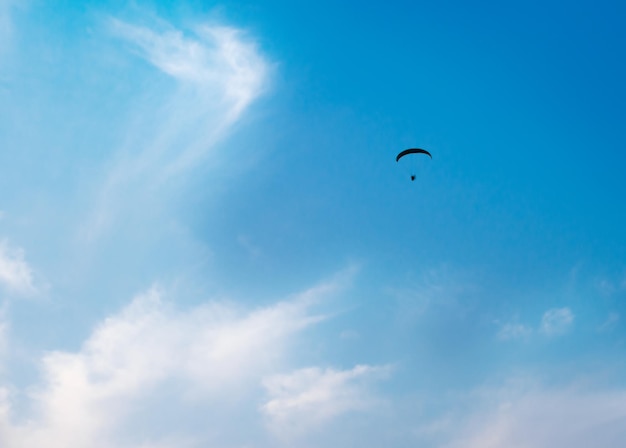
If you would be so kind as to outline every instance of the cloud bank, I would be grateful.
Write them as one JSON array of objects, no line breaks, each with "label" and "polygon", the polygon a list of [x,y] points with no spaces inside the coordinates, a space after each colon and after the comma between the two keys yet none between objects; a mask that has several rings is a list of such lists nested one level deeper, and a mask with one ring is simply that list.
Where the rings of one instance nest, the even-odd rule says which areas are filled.
[{"label": "cloud bank", "polygon": [[[296,369],[286,374],[280,373],[290,369],[289,354],[304,331],[325,319],[312,310],[324,297],[337,291],[338,284],[330,282],[319,285],[291,299],[256,309],[244,309],[229,302],[210,302],[186,311],[179,310],[164,299],[165,292],[155,287],[140,295],[118,313],[102,321],[77,352],[56,351],[45,354],[41,361],[41,382],[28,393],[30,411],[23,416],[14,411],[14,401],[20,398],[4,388],[0,397],[0,444],[11,448],[40,446],[57,447],[205,446],[210,443],[232,439],[243,417],[248,428],[258,427],[262,436],[263,415],[269,416],[274,427],[297,421],[302,425],[320,424],[342,414],[365,408],[370,404],[365,380],[382,374],[386,368],[361,365],[344,371],[318,367]],[[198,424],[193,438],[182,432],[190,423]],[[226,416],[238,420],[238,425],[229,424]],[[262,387],[268,394],[263,398]]]}]

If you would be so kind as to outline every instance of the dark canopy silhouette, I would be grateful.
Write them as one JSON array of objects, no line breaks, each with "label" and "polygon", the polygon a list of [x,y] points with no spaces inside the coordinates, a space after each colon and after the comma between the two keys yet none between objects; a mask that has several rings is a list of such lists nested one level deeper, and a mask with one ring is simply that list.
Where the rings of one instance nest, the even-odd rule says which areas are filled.
[{"label": "dark canopy silhouette", "polygon": [[[419,148],[410,148],[403,151],[402,151],[397,155],[396,160],[397,162],[403,157],[410,154],[423,154],[428,155],[432,160],[432,155],[427,151],[423,149]],[[413,182],[416,178],[415,174],[411,174],[410,178]]]},{"label": "dark canopy silhouette", "polygon": [[403,151],[398,154],[396,158],[396,161],[398,161],[403,157],[409,154],[425,154],[429,156],[432,160],[432,155],[427,151],[423,149],[417,148],[411,148]]}]

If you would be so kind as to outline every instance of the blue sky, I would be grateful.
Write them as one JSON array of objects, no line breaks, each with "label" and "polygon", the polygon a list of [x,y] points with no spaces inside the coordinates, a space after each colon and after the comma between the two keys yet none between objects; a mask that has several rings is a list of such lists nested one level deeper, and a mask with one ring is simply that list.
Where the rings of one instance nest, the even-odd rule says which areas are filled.
[{"label": "blue sky", "polygon": [[[93,2],[0,0],[0,445],[10,447],[344,447],[616,447],[626,445],[626,189],[623,127],[626,117],[625,7],[617,2],[529,2],[505,5],[486,2],[220,2]],[[434,157],[415,157],[395,163],[397,152],[415,146],[427,148]]]}]

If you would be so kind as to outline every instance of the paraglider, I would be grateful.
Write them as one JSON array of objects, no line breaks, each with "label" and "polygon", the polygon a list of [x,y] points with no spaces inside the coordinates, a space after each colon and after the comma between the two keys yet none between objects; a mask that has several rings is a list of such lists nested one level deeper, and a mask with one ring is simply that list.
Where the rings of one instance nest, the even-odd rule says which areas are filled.
[{"label": "paraglider", "polygon": [[[396,162],[397,162],[402,158],[408,155],[413,154],[423,154],[428,155],[432,160],[432,155],[427,151],[423,149],[419,148],[411,148],[404,150],[399,153],[396,158]],[[411,177],[411,182],[415,180],[416,176],[415,174],[411,174],[410,179]]]}]

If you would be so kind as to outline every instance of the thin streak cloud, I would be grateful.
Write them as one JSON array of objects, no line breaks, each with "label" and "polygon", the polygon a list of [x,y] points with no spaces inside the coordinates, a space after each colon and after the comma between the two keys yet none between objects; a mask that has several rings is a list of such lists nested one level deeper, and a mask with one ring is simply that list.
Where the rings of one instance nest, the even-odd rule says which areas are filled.
[{"label": "thin streak cloud", "polygon": [[357,411],[366,411],[376,404],[377,400],[371,395],[367,383],[387,376],[391,370],[388,366],[358,365],[348,370],[322,369],[315,367],[300,369],[288,374],[276,375],[266,378],[263,382],[269,398],[262,408],[269,420],[270,427],[280,438],[300,436],[345,413]]}]

